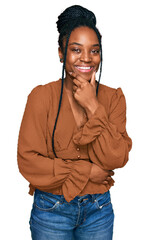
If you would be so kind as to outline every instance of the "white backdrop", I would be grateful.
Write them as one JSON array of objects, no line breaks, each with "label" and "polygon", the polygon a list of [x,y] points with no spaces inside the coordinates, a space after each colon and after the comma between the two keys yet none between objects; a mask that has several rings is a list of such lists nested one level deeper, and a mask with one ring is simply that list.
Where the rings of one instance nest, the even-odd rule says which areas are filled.
[{"label": "white backdrop", "polygon": [[103,69],[101,83],[115,88],[121,87],[125,95],[127,104],[127,130],[129,135],[133,141],[133,147],[130,153],[129,161],[125,167],[115,171],[115,186],[111,188],[112,201],[115,213],[114,240],[144,240],[149,239],[148,224],[148,216],[149,212],[148,201],[148,166],[149,156],[148,152],[149,116],[148,112],[149,98],[149,91],[148,87],[149,75],[148,68],[149,44],[149,37],[148,24],[149,20],[147,0],[107,0],[87,1],[68,0],[62,1],[54,0],[55,5],[49,0],[15,0],[11,1],[5,0],[0,0],[0,90],[0,122],[1,172],[0,177],[1,184],[0,203],[1,209],[0,213],[2,222],[0,234],[2,240],[12,239],[21,240],[30,240],[29,219],[33,199],[28,193],[28,183],[21,175],[18,170],[17,161],[17,147],[18,135],[22,117],[27,99],[27,96],[34,87],[40,84],[45,84],[51,81],[54,81],[61,77],[61,64],[60,64],[57,50],[58,46],[57,41],[58,35],[56,27],[57,16],[67,7],[74,4],[79,4],[92,10],[95,14],[97,18],[97,25],[103,37]]}]

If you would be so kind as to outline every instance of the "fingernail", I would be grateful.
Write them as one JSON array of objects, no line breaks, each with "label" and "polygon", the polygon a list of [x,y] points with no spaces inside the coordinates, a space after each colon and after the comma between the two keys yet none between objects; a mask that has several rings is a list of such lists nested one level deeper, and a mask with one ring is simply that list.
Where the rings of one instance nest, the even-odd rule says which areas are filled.
[{"label": "fingernail", "polygon": [[69,72],[70,75],[72,75],[72,72]]}]

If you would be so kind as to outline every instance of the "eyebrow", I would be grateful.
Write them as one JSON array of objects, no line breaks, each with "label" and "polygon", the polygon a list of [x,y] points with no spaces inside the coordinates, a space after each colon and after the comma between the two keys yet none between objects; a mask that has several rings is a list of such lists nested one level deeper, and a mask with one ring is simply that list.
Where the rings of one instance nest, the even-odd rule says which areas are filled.
[{"label": "eyebrow", "polygon": [[[75,42],[73,42],[68,45],[75,45],[84,46],[82,44]],[[91,46],[95,47],[100,45],[99,44],[94,44]]]}]

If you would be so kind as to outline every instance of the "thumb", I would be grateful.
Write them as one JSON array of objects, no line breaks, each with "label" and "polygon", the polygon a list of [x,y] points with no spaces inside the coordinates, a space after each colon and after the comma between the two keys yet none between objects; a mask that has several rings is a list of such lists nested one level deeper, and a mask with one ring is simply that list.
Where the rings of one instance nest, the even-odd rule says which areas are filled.
[{"label": "thumb", "polygon": [[96,71],[94,71],[92,75],[90,83],[94,86],[95,84],[95,79]]}]

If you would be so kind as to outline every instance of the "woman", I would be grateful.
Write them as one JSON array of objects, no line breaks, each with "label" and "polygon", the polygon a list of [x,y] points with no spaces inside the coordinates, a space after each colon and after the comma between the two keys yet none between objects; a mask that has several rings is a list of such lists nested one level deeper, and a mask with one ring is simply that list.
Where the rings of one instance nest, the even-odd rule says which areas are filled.
[{"label": "woman", "polygon": [[95,78],[96,73],[100,67],[99,81],[101,76],[102,64],[102,52],[101,35],[96,27],[96,19],[94,14],[90,11],[78,5],[74,5],[66,9],[58,18],[57,25],[59,33],[59,52],[60,60],[63,64],[62,77],[61,79],[42,85],[36,86],[29,94],[20,129],[18,143],[18,164],[20,172],[29,182],[30,189],[29,193],[34,196],[34,200],[30,220],[30,227],[33,240],[57,239],[97,240],[112,240],[114,216],[109,189],[114,183],[112,177],[114,174],[113,170],[124,166],[128,160],[128,154],[132,146],[132,142],[126,131],[126,104],[124,95],[121,88],[114,89],[99,83]]}]

